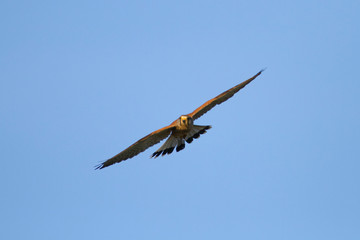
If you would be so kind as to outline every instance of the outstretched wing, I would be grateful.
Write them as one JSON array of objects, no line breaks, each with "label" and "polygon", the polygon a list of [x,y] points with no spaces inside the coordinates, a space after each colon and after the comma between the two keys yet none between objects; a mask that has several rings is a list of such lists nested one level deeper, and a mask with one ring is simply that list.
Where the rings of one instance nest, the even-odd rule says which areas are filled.
[{"label": "outstretched wing", "polygon": [[144,151],[148,148],[158,143],[162,140],[169,136],[171,132],[171,131],[176,127],[172,124],[168,126],[160,129],[151,133],[143,138],[139,140],[126,149],[121,152],[115,156],[102,163],[97,166],[96,165],[96,169],[101,169],[109,166],[115,163],[117,163],[128,159],[131,158]]},{"label": "outstretched wing", "polygon": [[217,105],[221,104],[222,103],[230,98],[241,89],[261,74],[264,70],[262,70],[249,79],[224,92],[212,99],[206,102],[194,111],[188,115],[194,119],[194,120],[200,117],[207,112]]}]

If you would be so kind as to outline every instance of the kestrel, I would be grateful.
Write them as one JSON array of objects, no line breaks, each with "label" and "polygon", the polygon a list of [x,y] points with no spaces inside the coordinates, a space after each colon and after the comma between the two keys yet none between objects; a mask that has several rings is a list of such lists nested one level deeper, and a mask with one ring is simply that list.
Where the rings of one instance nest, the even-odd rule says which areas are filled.
[{"label": "kestrel", "polygon": [[96,169],[101,169],[128,159],[133,157],[144,151],[148,148],[158,143],[170,135],[170,136],[162,146],[150,156],[155,158],[161,155],[171,154],[175,148],[177,152],[185,149],[185,141],[190,144],[195,139],[199,138],[199,136],[205,133],[212,126],[206,125],[207,126],[194,125],[194,121],[217,105],[222,103],[230,98],[241,89],[251,82],[263,72],[262,70],[249,79],[224,92],[212,99],[206,102],[191,113],[186,115],[182,115],[168,126],[165,127],[153,132],[139,140],[118,154],[104,162],[96,166]]}]

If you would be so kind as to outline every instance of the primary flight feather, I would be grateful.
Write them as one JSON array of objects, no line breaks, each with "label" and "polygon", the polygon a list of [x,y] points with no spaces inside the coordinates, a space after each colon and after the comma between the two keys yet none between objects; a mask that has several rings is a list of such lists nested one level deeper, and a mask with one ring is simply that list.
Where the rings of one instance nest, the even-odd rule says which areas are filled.
[{"label": "primary flight feather", "polygon": [[180,151],[185,148],[185,142],[190,143],[211,128],[211,126],[206,126],[194,125],[193,122],[214,107],[222,103],[230,98],[241,89],[261,74],[264,71],[262,70],[249,79],[224,92],[212,99],[206,102],[191,113],[186,115],[181,116],[168,126],[165,127],[153,132],[139,140],[118,154],[97,166],[96,169],[101,169],[128,159],[133,157],[144,151],[148,148],[158,143],[164,139],[169,137],[163,145],[151,155],[155,158],[161,155],[171,154],[176,148],[176,151]]}]

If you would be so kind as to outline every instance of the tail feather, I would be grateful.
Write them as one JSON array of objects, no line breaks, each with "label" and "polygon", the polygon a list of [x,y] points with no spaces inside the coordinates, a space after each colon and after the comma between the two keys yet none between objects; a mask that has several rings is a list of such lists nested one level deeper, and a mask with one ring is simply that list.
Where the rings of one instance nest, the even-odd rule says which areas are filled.
[{"label": "tail feather", "polygon": [[204,134],[208,131],[205,130],[211,129],[211,126],[204,126],[194,125],[192,130],[187,134],[186,139],[185,137],[186,142],[190,144],[193,140],[194,139],[196,139],[200,137],[200,135]]},{"label": "tail feather", "polygon": [[208,131],[205,131],[211,128],[211,126],[205,126],[193,125],[193,128],[189,132],[184,139],[171,135],[166,141],[158,150],[153,153],[151,157],[156,158],[160,156],[165,156],[166,154],[170,154],[176,149],[177,153],[185,148],[185,142],[190,143],[195,139],[199,138],[200,136],[201,135],[206,133]]},{"label": "tail feather", "polygon": [[[173,137],[175,136],[170,136],[167,140],[157,151],[153,153],[151,157],[153,157],[155,158],[161,155],[163,156],[167,154],[171,154],[175,148],[175,146],[177,151],[183,150],[185,146],[182,146],[186,144],[181,143],[184,141],[179,138]],[[180,150],[178,150],[179,148]]]}]

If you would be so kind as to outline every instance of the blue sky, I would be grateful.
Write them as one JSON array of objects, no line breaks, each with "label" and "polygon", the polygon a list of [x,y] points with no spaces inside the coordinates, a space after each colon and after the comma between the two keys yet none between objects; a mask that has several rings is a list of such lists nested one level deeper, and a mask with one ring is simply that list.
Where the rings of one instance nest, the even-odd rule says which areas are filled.
[{"label": "blue sky", "polygon": [[[0,212],[0,239],[343,239],[360,239],[360,167],[359,140],[360,104],[358,75],[360,48],[360,1],[331,1],[1,1],[0,6],[0,142],[2,166]],[[197,120],[197,124],[214,126],[210,131],[178,153],[155,159],[148,158],[159,146],[155,146],[132,159],[99,171],[93,170],[95,165],[118,153],[147,134],[170,123],[182,114],[189,113],[209,99],[250,77],[264,67],[268,68],[263,74],[232,98]]]}]

